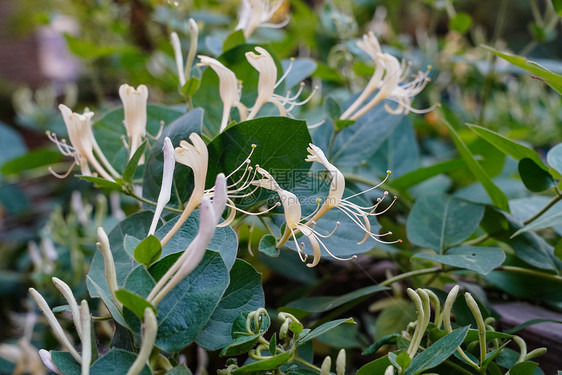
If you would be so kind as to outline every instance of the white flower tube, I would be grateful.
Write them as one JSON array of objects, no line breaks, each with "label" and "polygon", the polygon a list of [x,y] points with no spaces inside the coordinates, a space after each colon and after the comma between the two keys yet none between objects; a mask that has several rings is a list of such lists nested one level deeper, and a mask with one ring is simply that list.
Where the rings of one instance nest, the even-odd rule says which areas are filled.
[{"label": "white flower tube", "polygon": [[170,198],[175,166],[174,149],[172,142],[168,137],[165,137],[162,150],[164,158],[163,167],[163,171],[161,189],[158,197],[157,204],[152,222],[149,230],[148,235],[154,235],[158,221],[166,204],[169,202]]},{"label": "white flower tube", "polygon": [[[146,134],[147,116],[147,106],[148,90],[145,85],[139,85],[136,90],[134,87],[124,84],[119,87],[119,93],[124,109],[124,123],[130,143],[129,159],[132,157],[142,142],[142,141]],[[143,161],[141,158],[141,165]]]}]

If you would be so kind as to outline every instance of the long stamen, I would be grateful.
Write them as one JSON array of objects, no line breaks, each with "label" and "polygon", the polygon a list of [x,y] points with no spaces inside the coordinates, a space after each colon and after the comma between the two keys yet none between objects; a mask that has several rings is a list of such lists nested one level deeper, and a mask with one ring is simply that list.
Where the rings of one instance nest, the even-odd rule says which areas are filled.
[{"label": "long stamen", "polygon": [[295,59],[294,58],[290,58],[290,63],[287,69],[281,77],[274,86],[274,88],[277,88],[281,83],[288,75],[292,69],[294,64]]},{"label": "long stamen", "polygon": [[316,229],[315,231],[316,222],[312,222],[313,226],[311,228],[317,236],[319,236],[323,238],[327,238],[333,235],[336,231],[340,224],[340,223],[338,220],[334,228],[329,234],[325,235],[320,234]]},{"label": "long stamen", "polygon": [[366,193],[379,187],[386,182],[389,177],[392,171],[388,170],[387,169],[385,178],[379,183],[376,185],[363,191],[352,195],[345,198],[345,199],[349,199]]}]

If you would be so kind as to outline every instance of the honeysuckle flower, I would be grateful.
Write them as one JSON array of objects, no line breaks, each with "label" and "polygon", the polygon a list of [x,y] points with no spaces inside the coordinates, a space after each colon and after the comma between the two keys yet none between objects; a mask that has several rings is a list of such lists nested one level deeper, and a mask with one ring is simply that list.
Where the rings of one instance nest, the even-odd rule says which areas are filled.
[{"label": "honeysuckle flower", "polygon": [[191,168],[194,176],[194,187],[190,197],[180,217],[172,228],[161,241],[163,247],[179,229],[187,219],[193,210],[200,204],[205,192],[205,183],[208,166],[208,152],[206,144],[197,133],[192,133],[189,137],[192,143],[182,140],[179,147],[175,147],[174,156],[176,161]]},{"label": "honeysuckle flower", "polygon": [[346,354],[345,349],[340,349],[337,356],[336,363],[336,375],[345,375],[346,359]]},{"label": "honeysuckle flower", "polygon": [[243,30],[245,38],[247,38],[259,27],[280,28],[286,26],[289,21],[288,17],[278,23],[269,23],[272,17],[275,13],[283,4],[284,0],[242,0],[241,5],[239,22],[235,30]]},{"label": "honeysuckle flower", "polygon": [[91,334],[91,319],[90,310],[88,304],[86,300],[82,300],[80,307],[80,323],[82,335],[81,336],[82,350],[81,371],[81,375],[89,375],[90,366],[92,357],[92,350],[91,343],[92,345]]},{"label": "honeysuckle flower", "polygon": [[73,346],[70,342],[63,329],[59,322],[58,322],[48,304],[41,294],[33,288],[29,288],[29,292],[39,309],[40,309],[47,320],[55,336],[58,340],[73,357],[80,363],[82,359],[80,355]]},{"label": "honeysuckle flower", "polygon": [[215,182],[213,200],[211,201],[209,197],[202,197],[200,205],[200,220],[198,233],[185,251],[162,277],[154,287],[146,299],[156,305],[186,276],[194,270],[201,261],[204,255],[208,245],[212,238],[219,220],[225,208],[227,197],[227,192],[226,179],[223,174],[219,174]]},{"label": "honeysuckle flower", "polygon": [[[74,157],[76,164],[80,166],[83,175],[92,175],[90,170],[88,164],[92,166],[97,173],[103,178],[110,181],[114,181],[114,177],[118,177],[119,175],[107,160],[98,145],[93,134],[91,119],[95,113],[87,111],[83,114],[73,113],[65,104],[60,104],[59,109],[61,112],[66,126],[71,145],[68,145],[64,139],[59,141],[55,133],[46,132],[51,141],[55,143],[63,155]],[[59,175],[50,169],[51,173],[58,177],[63,178],[69,175],[72,166],[65,174]],[[94,156],[94,150],[99,160]]]},{"label": "honeysuckle flower", "polygon": [[117,307],[120,309],[122,308],[122,304],[117,298],[115,293],[118,289],[117,279],[115,266],[112,252],[111,251],[109,240],[105,232],[102,227],[98,227],[97,231],[97,235],[98,241],[96,245],[102,254],[104,261],[105,278],[110,292]]},{"label": "honeysuckle flower", "polygon": [[321,256],[321,247],[332,257],[338,260],[346,260],[355,259],[356,255],[349,258],[340,258],[331,253],[320,238],[326,238],[332,235],[340,223],[338,222],[335,229],[327,235],[321,234],[314,229],[315,221],[310,225],[301,223],[302,219],[302,212],[300,203],[295,194],[286,190],[282,189],[272,176],[267,171],[262,168],[258,167],[257,170],[262,175],[262,179],[253,181],[252,184],[274,191],[278,194],[283,207],[286,224],[284,233],[276,245],[279,249],[290,237],[294,240],[299,256],[304,263],[308,257],[304,252],[305,243],[301,242],[299,246],[296,236],[297,233],[302,233],[310,242],[313,252],[313,261],[307,264],[308,267],[314,267],[319,263]]},{"label": "honeysuckle flower", "polygon": [[136,375],[140,373],[148,363],[155,341],[157,335],[158,325],[156,317],[152,308],[148,307],[144,311],[143,328],[141,346],[139,353],[137,357],[129,369],[126,375]]},{"label": "honeysuckle flower", "polygon": [[175,165],[174,148],[172,143],[169,137],[165,137],[162,150],[164,158],[163,167],[163,171],[161,189],[158,197],[157,204],[152,222],[149,230],[148,235],[154,234],[158,221],[165,206],[170,200]]},{"label": "honeysuckle flower", "polygon": [[207,56],[199,55],[200,63],[196,64],[199,66],[208,66],[215,71],[219,78],[219,94],[223,104],[223,113],[220,128],[221,134],[227,126],[229,121],[231,108],[235,106],[237,107],[242,117],[245,117],[247,109],[240,103],[241,85],[233,72],[216,59]]},{"label": "honeysuckle flower", "polygon": [[[401,64],[394,56],[382,52],[379,42],[373,32],[363,36],[363,40],[357,42],[358,47],[368,54],[375,63],[375,72],[363,91],[350,107],[346,109],[339,119],[344,120],[356,120],[385,99],[389,99],[398,103],[397,107],[392,109],[387,105],[385,105],[386,110],[392,114],[408,113],[410,111],[417,113],[424,113],[433,110],[435,106],[422,110],[414,109],[411,105],[411,99],[421,92],[429,81],[429,73],[430,69],[424,72],[419,71],[412,81],[406,82],[401,82],[406,78],[408,70],[405,64]],[[363,103],[378,89],[379,91],[365,104]]]},{"label": "honeysuckle flower", "polygon": [[326,356],[322,363],[321,368],[320,374],[323,375],[329,375],[332,373],[330,372],[331,366],[331,360],[330,356]]},{"label": "honeysuckle flower", "polygon": [[[400,242],[400,240],[389,242],[379,239],[392,233],[390,232],[379,234],[371,232],[370,216],[377,216],[386,212],[393,204],[396,200],[396,197],[384,210],[376,212],[383,199],[379,197],[373,206],[361,206],[351,201],[351,199],[381,186],[388,178],[390,171],[388,171],[385,179],[375,186],[356,194],[343,198],[345,187],[345,176],[334,165],[330,163],[320,148],[310,143],[308,150],[309,154],[305,160],[311,162],[319,162],[327,169],[331,176],[331,182],[328,196],[323,203],[312,216],[307,223],[307,225],[316,222],[326,213],[333,208],[337,208],[347,216],[365,232],[365,236],[358,244],[364,243],[368,238],[372,238],[381,243],[391,243]],[[383,198],[387,196],[389,192],[385,192]]]},{"label": "honeysuckle flower", "polygon": [[302,105],[308,102],[316,92],[317,88],[315,88],[308,98],[301,101],[297,101],[305,85],[301,83],[299,90],[296,94],[291,96],[290,90],[284,97],[274,93],[275,88],[283,81],[291,69],[292,64],[277,82],[277,67],[271,55],[263,48],[258,46],[254,49],[258,54],[251,51],[245,54],[248,61],[259,73],[258,86],[258,95],[247,119],[251,119],[255,118],[260,109],[265,103],[269,102],[276,106],[279,111],[281,116],[288,116],[290,111],[296,106]]},{"label": "honeysuckle flower", "polygon": [[[136,150],[137,150],[146,134],[147,116],[147,106],[148,90],[145,85],[139,85],[136,90],[134,87],[124,84],[119,87],[119,93],[124,109],[124,123],[129,141],[129,159],[133,156]],[[140,163],[142,164],[144,160],[142,157]]]},{"label": "honeysuckle flower", "polygon": [[44,365],[51,371],[55,373],[60,375],[64,375],[56,366],[53,361],[52,358],[50,351],[48,351],[44,349],[40,349],[39,351],[39,355]]},{"label": "honeysuckle flower", "polygon": [[54,284],[64,297],[66,300],[69,306],[73,320],[78,335],[81,339],[83,338],[82,331],[81,317],[80,310],[77,303],[72,291],[68,285],[63,281],[53,276],[52,280]]},{"label": "honeysuckle flower", "polygon": [[184,66],[180,40],[176,32],[172,32],[170,35],[171,43],[173,48],[176,65],[178,72],[178,78],[180,85],[180,89],[184,86],[189,78],[191,69],[197,49],[198,41],[198,32],[199,32],[197,23],[190,17],[188,24],[190,35],[190,47],[186,59],[186,64]]}]

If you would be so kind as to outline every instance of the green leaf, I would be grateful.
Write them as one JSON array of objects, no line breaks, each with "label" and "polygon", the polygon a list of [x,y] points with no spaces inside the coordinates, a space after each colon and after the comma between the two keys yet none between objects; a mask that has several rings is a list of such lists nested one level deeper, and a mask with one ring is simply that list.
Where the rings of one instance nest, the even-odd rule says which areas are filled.
[{"label": "green leaf", "polygon": [[353,167],[365,163],[377,150],[386,139],[392,134],[402,119],[403,115],[394,115],[387,112],[384,104],[390,104],[390,102],[385,101],[376,106],[361,117],[352,125],[347,126],[337,134],[334,145],[334,153],[331,159],[337,165]]},{"label": "green leaf", "polygon": [[[229,284],[229,275],[227,267],[218,253],[207,251],[200,264],[167,294],[158,305],[158,332],[156,340],[156,345],[165,351],[172,352],[180,350],[192,343],[212,316]],[[155,279],[159,280],[163,272],[157,267],[158,263],[167,261],[165,257],[148,270]]]},{"label": "green leaf", "polygon": [[269,351],[272,355],[276,355],[277,349],[277,333],[274,333],[270,340],[269,347]]},{"label": "green leaf", "polygon": [[0,155],[0,166],[10,160],[23,155],[27,153],[27,148],[23,139],[19,132],[18,132],[11,127],[4,123],[0,121],[0,149],[3,151]]},{"label": "green leaf", "polygon": [[[122,375],[128,372],[129,369],[135,361],[137,356],[135,354],[119,349],[111,349],[108,353],[94,362],[90,369],[90,374],[95,375]],[[148,366],[145,365],[139,375],[151,375],[152,373]]]},{"label": "green leaf", "polygon": [[63,161],[64,157],[61,153],[50,148],[43,148],[30,151],[20,156],[14,158],[4,163],[0,169],[1,173],[7,176],[10,175],[19,174],[26,170],[49,166],[56,163]]},{"label": "green leaf", "polygon": [[408,238],[411,242],[419,246],[426,247],[439,251],[441,253],[447,248],[455,245],[461,242],[470,236],[476,229],[484,213],[484,207],[466,202],[449,196],[441,195],[425,195],[418,199],[415,203],[408,218],[406,227]]},{"label": "green leaf", "polygon": [[340,131],[349,126],[355,124],[356,121],[354,120],[336,120],[334,123],[335,127],[337,131]]},{"label": "green leaf", "polygon": [[537,368],[537,363],[529,361],[524,361],[526,362],[522,362],[518,363],[509,370],[509,374],[512,375],[531,375],[534,373],[536,366]]},{"label": "green leaf", "polygon": [[145,140],[135,152],[129,161],[122,176],[124,181],[131,184],[132,181],[139,162],[144,153],[146,146],[147,142]]},{"label": "green leaf", "polygon": [[390,344],[396,343],[396,339],[401,335],[398,333],[393,333],[391,334],[385,335],[381,337],[376,341],[372,344],[367,347],[361,354],[364,355],[368,355],[376,353],[381,347],[385,345]]},{"label": "green leaf", "polygon": [[241,30],[236,30],[229,34],[225,39],[223,43],[222,49],[223,53],[246,42],[243,30],[239,29]]},{"label": "green leaf", "polygon": [[[411,360],[407,352],[403,352],[398,355],[397,355],[395,359],[396,365],[401,369],[406,369],[411,364]],[[390,357],[390,352],[389,354],[389,359]]]},{"label": "green leaf", "polygon": [[[173,145],[178,146],[181,140],[189,140],[189,135],[194,132],[200,134],[203,118],[203,111],[200,109],[194,109],[178,118],[166,127],[156,142],[152,145],[152,149],[146,160],[143,177],[143,197],[156,202],[161,188],[164,156],[162,150],[165,137],[169,137]],[[169,205],[178,205],[178,197],[183,202],[187,200],[191,194],[192,176],[191,169],[177,162],[174,171],[174,186],[172,191],[177,190],[178,194],[172,194]]]},{"label": "green leaf", "polygon": [[524,158],[519,161],[518,168],[519,173],[523,183],[527,189],[533,192],[541,192],[550,188],[554,186],[554,180],[552,176],[538,165],[530,158]]},{"label": "green leaf", "polygon": [[[377,292],[384,290],[388,290],[390,288],[378,285],[374,285],[359,289],[341,296],[322,296],[306,298],[293,301],[288,304],[287,307],[294,308],[311,313],[318,313],[328,311],[345,304],[354,301],[358,303]],[[281,310],[285,310],[285,308],[281,308]]]},{"label": "green leaf", "polygon": [[300,337],[297,342],[297,345],[301,345],[319,336],[340,325],[346,323],[356,324],[356,322],[351,318],[344,319],[340,319],[325,323],[321,325],[304,335]]},{"label": "green leaf", "polygon": [[226,346],[222,349],[220,355],[229,357],[244,354],[254,347],[262,333],[257,333],[255,334],[241,335],[237,337],[233,340]]},{"label": "green leaf", "polygon": [[[215,161],[209,165],[207,176],[207,186],[213,186],[218,173],[222,172],[226,174],[230,173],[245,161],[252,150],[252,145],[256,145],[251,158],[251,165],[259,164],[259,166],[270,172],[282,187],[286,189],[291,189],[299,183],[306,175],[311,163],[304,161],[308,154],[307,147],[312,141],[305,122],[283,117],[263,117],[243,122],[229,128],[215,138],[209,145],[209,160]],[[260,198],[258,192],[244,200],[244,204],[254,204]],[[241,170],[232,176],[231,180],[236,182],[244,172]],[[298,170],[301,177],[288,174],[293,170]],[[266,194],[266,198],[272,195],[260,188],[262,194]]]},{"label": "green leaf", "polygon": [[138,318],[142,320],[144,316],[144,310],[148,307],[154,310],[155,314],[157,312],[156,308],[143,297],[135,293],[129,291],[125,289],[120,289],[115,292],[117,298],[122,304],[133,312]]},{"label": "green leaf", "polygon": [[470,15],[466,13],[462,12],[458,12],[450,19],[449,24],[449,28],[459,33],[464,34],[469,30],[472,23],[472,19]]},{"label": "green leaf", "polygon": [[538,319],[532,319],[527,321],[512,328],[505,330],[506,333],[512,334],[524,329],[525,328],[532,325],[547,322],[551,322],[555,323],[562,324],[562,320],[557,320],[541,318],[536,318]]},{"label": "green leaf", "polygon": [[446,126],[459,152],[467,165],[467,166],[472,173],[484,187],[491,200],[495,206],[509,212],[506,195],[496,186],[480,165],[474,158],[474,157],[466,145],[452,126],[447,121],[443,120],[443,122]]},{"label": "green leaf", "polygon": [[562,143],[560,143],[549,150],[547,154],[547,161],[550,166],[555,169],[558,173],[562,174]]},{"label": "green leaf", "polygon": [[444,264],[464,269],[471,270],[483,275],[486,275],[494,269],[502,264],[505,259],[505,254],[500,248],[494,247],[462,246],[449,249],[445,255],[422,253],[415,254],[412,258],[419,258],[432,260]]},{"label": "green leaf", "polygon": [[166,372],[165,375],[192,375],[192,374],[191,370],[186,367],[186,365],[182,364],[179,365]]},{"label": "green leaf", "polygon": [[361,367],[355,375],[384,375],[386,368],[391,364],[388,356],[383,356],[385,357],[380,358]]},{"label": "green leaf", "polygon": [[562,17],[562,0],[553,0],[553,2],[552,2],[557,14],[558,14],[559,17]]},{"label": "green leaf", "polygon": [[437,163],[427,167],[418,168],[399,177],[390,179],[388,183],[393,187],[401,191],[403,191],[413,186],[439,174],[449,172],[467,166],[463,159],[455,159]]},{"label": "green leaf", "polygon": [[324,106],[324,111],[327,117],[333,121],[331,122],[337,122],[342,113],[341,108],[339,104],[335,99],[330,96],[329,96],[325,99]]},{"label": "green leaf", "polygon": [[159,259],[162,253],[162,249],[160,240],[154,235],[150,235],[140,242],[134,251],[134,257],[137,262],[146,266],[150,266],[154,262]]},{"label": "green leaf", "polygon": [[404,375],[415,375],[432,368],[440,364],[450,357],[462,343],[468,331],[469,327],[468,326],[455,330],[441,339],[434,343],[422,352],[414,357],[411,364],[405,371]]},{"label": "green leaf", "polygon": [[523,274],[515,272],[505,271],[493,271],[486,276],[486,280],[504,291],[516,297],[528,298],[532,300],[545,301],[562,301],[562,282],[557,280],[547,279],[543,277],[529,274]]},{"label": "green leaf", "polygon": [[418,168],[420,156],[419,153],[419,147],[416,138],[411,119],[405,115],[393,133],[378,149],[369,160],[365,168],[369,171],[368,175],[384,176],[389,169],[392,173],[390,181],[409,172]]},{"label": "green leaf", "polygon": [[233,323],[237,317],[243,312],[256,310],[265,305],[264,294],[261,281],[261,275],[248,263],[242,260],[236,260],[230,272],[230,283],[219,303],[202,332],[197,336],[196,341],[198,345],[208,350],[217,350],[229,344],[232,340],[232,331]]},{"label": "green leaf", "polygon": [[[157,315],[159,313],[154,306],[146,300],[146,298],[155,285],[156,283],[145,267],[141,265],[136,267],[128,274],[124,284],[124,289],[121,289],[116,292],[117,297],[121,303],[130,310],[142,321],[144,317],[144,311],[146,307],[152,308]],[[128,322],[130,327],[137,328],[139,321],[132,319],[126,311],[123,311],[124,318]]]},{"label": "green leaf", "polygon": [[254,374],[259,374],[263,373],[267,370],[271,370],[276,368],[283,364],[287,363],[291,358],[293,356],[293,352],[289,350],[283,353],[278,354],[269,358],[252,363],[241,367],[237,369],[232,372],[233,375]]},{"label": "green leaf", "polygon": [[[151,211],[144,211],[132,215],[119,223],[108,235],[115,266],[118,286],[122,287],[125,283],[125,279],[132,269],[136,267],[136,263],[124,249],[124,239],[126,234],[138,238],[146,238],[154,213]],[[93,283],[94,283],[109,296],[109,289],[106,282],[104,261],[101,252],[96,251],[93,258],[88,275],[90,279],[87,284],[91,297],[99,297],[100,295]],[[122,325],[126,325],[123,321]]]},{"label": "green leaf", "polygon": [[91,41],[83,40],[77,38],[65,32],[64,36],[66,40],[69,50],[76,55],[87,60],[100,58],[110,56],[117,53],[135,53],[136,49],[131,45],[108,45],[104,43],[95,43]]},{"label": "green leaf", "polygon": [[280,253],[280,249],[276,247],[276,240],[274,236],[270,234],[265,234],[261,239],[259,243],[258,250],[263,253],[270,257],[274,258],[278,257]]},{"label": "green leaf", "polygon": [[180,90],[181,94],[184,95],[185,98],[189,98],[193,96],[198,89],[199,89],[201,84],[201,80],[199,78],[192,76],[187,81],[184,85]]},{"label": "green leaf", "polygon": [[74,358],[70,353],[66,352],[54,351],[50,351],[52,360],[56,366],[60,371],[66,375],[81,375],[81,366]]},{"label": "green leaf", "polygon": [[524,57],[507,53],[501,52],[492,48],[488,46],[482,46],[486,49],[490,51],[496,55],[506,60],[512,64],[524,69],[533,74],[541,78],[550,86],[560,94],[562,95],[562,76],[558,74],[554,73],[542,66],[535,62],[528,60]]},{"label": "green leaf", "polygon": [[548,170],[548,168],[542,161],[539,155],[533,150],[509,139],[497,133],[483,127],[476,125],[470,125],[469,123],[468,127],[481,137],[498,149],[518,161],[524,158],[528,158],[532,160],[543,169]]},{"label": "green leaf", "polygon": [[515,232],[511,237],[515,237],[519,235],[524,232],[528,232],[542,229],[554,227],[562,225],[562,210],[554,210],[554,212],[550,212],[550,210],[529,224],[522,227]]},{"label": "green leaf", "polygon": [[103,178],[91,176],[78,175],[77,177],[78,177],[86,181],[93,183],[95,187],[100,188],[106,188],[110,190],[122,191],[123,190],[120,184],[117,183],[112,181],[109,181]]}]

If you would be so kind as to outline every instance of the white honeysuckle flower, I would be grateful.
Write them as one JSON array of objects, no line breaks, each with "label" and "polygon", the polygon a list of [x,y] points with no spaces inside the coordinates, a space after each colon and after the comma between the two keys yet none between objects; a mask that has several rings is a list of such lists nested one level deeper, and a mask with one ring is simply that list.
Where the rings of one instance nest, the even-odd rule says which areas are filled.
[{"label": "white honeysuckle flower", "polygon": [[40,349],[39,351],[39,355],[44,365],[51,371],[57,374],[62,375],[64,374],[57,368],[52,359],[51,352],[44,349]]},{"label": "white honeysuckle flower", "polygon": [[247,38],[259,27],[280,28],[286,26],[290,20],[287,16],[282,22],[276,23],[269,23],[272,17],[275,13],[283,4],[284,0],[242,0],[241,4],[239,22],[235,29],[238,30],[243,30],[245,38]]},{"label": "white honeysuckle flower", "polygon": [[153,235],[155,232],[157,224],[165,206],[170,201],[175,164],[174,147],[169,137],[165,137],[162,150],[164,158],[161,188],[158,198],[156,207],[151,225],[149,230],[148,235]]},{"label": "white honeysuckle flower", "polygon": [[186,64],[184,65],[180,39],[176,32],[172,32],[170,36],[172,47],[174,52],[174,56],[178,73],[178,78],[181,88],[185,85],[190,75],[192,65],[196,54],[198,43],[198,35],[199,31],[198,26],[194,19],[190,18],[188,22],[188,26],[190,34],[190,47],[186,59]]},{"label": "white honeysuckle flower", "polygon": [[235,106],[237,107],[241,115],[246,111],[245,107],[239,102],[241,91],[241,87],[239,82],[234,73],[217,60],[207,56],[199,55],[200,63],[196,64],[199,66],[208,66],[215,71],[219,78],[219,91],[220,97],[223,103],[223,113],[220,128],[220,133],[222,133],[226,128],[229,122],[231,108]]},{"label": "white honeysuckle flower", "polygon": [[327,212],[333,208],[337,208],[347,216],[365,232],[365,236],[358,244],[364,243],[368,238],[372,238],[379,242],[388,244],[392,243],[401,242],[401,240],[391,241],[390,242],[379,239],[393,233],[389,232],[382,234],[378,234],[371,232],[371,226],[369,217],[384,214],[393,205],[397,198],[396,195],[390,204],[382,211],[376,211],[384,199],[389,193],[385,191],[382,198],[378,198],[375,204],[368,206],[361,206],[351,201],[351,198],[364,194],[381,186],[389,177],[391,171],[387,171],[386,177],[379,184],[361,192],[345,198],[343,196],[345,189],[345,176],[332,164],[328,160],[321,149],[313,144],[309,144],[308,150],[309,154],[305,160],[311,162],[320,162],[329,172],[331,176],[331,182],[329,194],[320,208],[313,213],[311,219],[306,223],[309,225],[317,221]]},{"label": "white honeysuckle flower", "polygon": [[298,91],[294,96],[289,90],[285,96],[279,95],[274,93],[275,88],[285,79],[292,67],[292,63],[282,77],[277,82],[277,67],[271,55],[263,48],[258,46],[254,48],[258,55],[252,51],[245,53],[248,62],[259,72],[258,85],[258,95],[254,104],[247,118],[249,120],[255,118],[257,114],[263,105],[268,102],[272,103],[278,110],[281,116],[290,116],[290,112],[294,107],[306,104],[312,97],[318,88],[316,86],[312,93],[305,99],[301,101],[297,101],[304,88],[304,84],[302,82]]},{"label": "white honeysuckle flower", "polygon": [[[382,52],[379,42],[373,32],[371,32],[363,36],[362,40],[357,42],[358,47],[370,56],[375,64],[375,70],[373,75],[363,91],[359,96],[340,117],[341,120],[356,120],[385,99],[389,99],[398,103],[397,107],[392,109],[386,104],[385,109],[392,114],[396,114],[407,113],[411,111],[415,113],[425,113],[434,109],[435,105],[427,109],[420,110],[416,109],[411,106],[411,99],[420,93],[430,80],[429,75],[430,67],[424,72],[419,72],[415,75],[413,80],[408,82],[403,82],[407,77],[409,64],[399,62],[394,56]],[[372,99],[365,104],[365,102],[377,89],[379,90]]]},{"label": "white honeysuckle flower", "polygon": [[47,320],[55,336],[58,340],[69,352],[73,356],[76,361],[81,362],[81,357],[80,355],[73,346],[68,338],[64,332],[63,328],[55,317],[47,302],[39,292],[33,288],[29,288],[30,295]]},{"label": "white honeysuckle flower", "polygon": [[186,82],[182,51],[181,48],[181,43],[179,37],[176,32],[172,32],[170,35],[171,42],[174,53],[175,60],[178,73],[178,77],[180,88],[184,86]]},{"label": "white honeysuckle flower", "polygon": [[[137,150],[146,134],[147,116],[147,106],[148,90],[145,85],[139,85],[136,90],[134,87],[124,84],[119,87],[119,93],[124,109],[124,123],[129,141],[129,159],[133,156],[136,150]],[[142,164],[144,159],[142,158],[140,162]]]},{"label": "white honeysuckle flower", "polygon": [[149,362],[150,356],[154,347],[158,329],[158,323],[152,307],[146,307],[144,311],[143,328],[140,351],[137,357],[129,369],[126,375],[139,375]]},{"label": "white honeysuckle flower", "polygon": [[81,301],[80,310],[80,320],[82,335],[81,334],[82,352],[81,371],[81,375],[89,375],[90,371],[90,367],[92,358],[92,338],[91,334],[92,322],[89,306],[85,299]]},{"label": "white honeysuckle flower", "polygon": [[219,220],[225,208],[227,199],[227,194],[226,177],[222,173],[217,176],[214,188],[214,196],[212,201],[208,196],[202,197],[199,212],[200,216],[198,233],[188,247],[161,279],[157,283],[147,298],[152,304],[156,305],[184,278],[196,268],[203,258],[208,245],[213,236]]},{"label": "white honeysuckle flower", "polygon": [[[113,168],[104,156],[95,139],[92,129],[92,124],[91,119],[95,113],[87,111],[83,114],[73,113],[65,104],[60,104],[59,109],[63,117],[67,130],[71,145],[68,145],[64,139],[59,141],[55,133],[46,132],[51,141],[55,143],[63,155],[74,157],[76,164],[80,166],[82,174],[88,176],[92,174],[89,168],[88,164],[92,166],[97,173],[103,178],[109,181],[114,181],[114,177],[120,176]],[[57,177],[64,178],[70,174],[71,167],[65,174],[59,175],[50,169],[51,173]],[[94,150],[99,160],[94,155]]]},{"label": "white honeysuckle flower", "polygon": [[176,161],[191,168],[194,176],[194,187],[190,197],[180,217],[172,228],[161,241],[163,247],[179,229],[187,219],[193,210],[200,204],[205,192],[205,184],[208,166],[208,152],[206,144],[200,136],[195,132],[190,134],[189,138],[192,143],[182,140],[179,147],[175,147],[174,156]]},{"label": "white honeysuckle flower", "polygon": [[53,277],[52,282],[65,298],[68,303],[75,326],[77,332],[79,337],[82,338],[82,326],[80,322],[80,311],[77,303],[73,293],[69,286],[65,282],[60,279]]},{"label": "white honeysuckle flower", "polygon": [[314,267],[319,263],[321,256],[321,247],[333,258],[339,260],[347,260],[356,259],[355,255],[348,258],[340,258],[331,253],[319,237],[326,238],[332,235],[339,225],[339,221],[331,233],[324,235],[315,230],[315,221],[310,225],[301,223],[302,219],[302,209],[298,197],[293,193],[283,189],[279,185],[271,175],[267,171],[262,168],[258,167],[258,172],[262,175],[263,179],[252,181],[254,185],[274,191],[278,194],[284,210],[285,222],[286,220],[285,230],[282,237],[276,245],[279,249],[290,237],[294,241],[300,258],[304,263],[308,257],[304,252],[305,242],[298,243],[296,236],[297,233],[302,233],[310,242],[313,252],[313,259],[312,263],[307,263],[307,267]]}]

